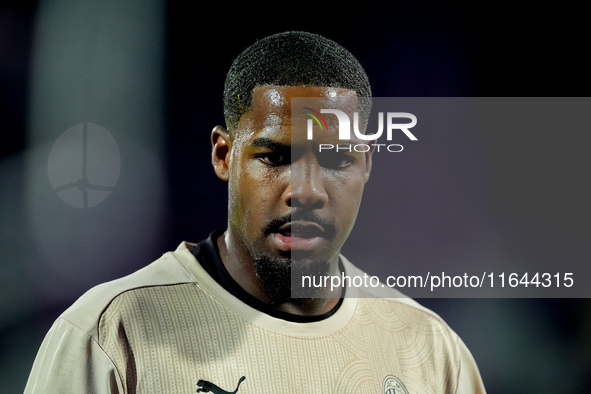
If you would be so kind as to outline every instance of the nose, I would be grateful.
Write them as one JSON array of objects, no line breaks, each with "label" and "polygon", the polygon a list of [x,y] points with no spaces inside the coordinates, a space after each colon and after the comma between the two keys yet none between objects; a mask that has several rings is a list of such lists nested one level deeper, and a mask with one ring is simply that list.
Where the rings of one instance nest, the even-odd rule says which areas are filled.
[{"label": "nose", "polygon": [[321,209],[328,201],[328,197],[322,168],[315,159],[302,159],[291,164],[291,182],[289,187],[286,191],[285,199],[288,206],[309,209]]}]

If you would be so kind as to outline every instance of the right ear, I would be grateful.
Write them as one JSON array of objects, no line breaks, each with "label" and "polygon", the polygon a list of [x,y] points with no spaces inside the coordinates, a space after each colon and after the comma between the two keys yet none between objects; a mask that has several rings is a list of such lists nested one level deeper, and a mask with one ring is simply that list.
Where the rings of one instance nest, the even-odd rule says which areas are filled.
[{"label": "right ear", "polygon": [[225,181],[229,181],[229,168],[230,154],[232,146],[232,141],[229,132],[221,126],[216,126],[212,131],[211,137],[212,147],[212,162],[214,170],[219,178]]}]

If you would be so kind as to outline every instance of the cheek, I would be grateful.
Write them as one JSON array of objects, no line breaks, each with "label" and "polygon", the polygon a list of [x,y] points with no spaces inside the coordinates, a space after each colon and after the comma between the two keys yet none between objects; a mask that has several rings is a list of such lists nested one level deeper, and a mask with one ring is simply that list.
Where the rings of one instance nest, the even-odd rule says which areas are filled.
[{"label": "cheek", "polygon": [[349,173],[330,173],[325,176],[325,186],[332,196],[341,203],[348,201],[352,203],[355,201],[359,202],[363,193],[365,182],[365,174],[360,171],[353,171]]},{"label": "cheek", "polygon": [[342,177],[336,181],[331,182],[329,195],[332,201],[331,204],[337,219],[343,223],[343,227],[346,228],[352,227],[357,215],[361,202],[364,189],[364,178],[361,173]]},{"label": "cheek", "polygon": [[241,229],[249,226],[245,225],[251,220],[248,217],[250,209],[247,204],[250,198],[248,184],[245,180],[242,167],[239,162],[239,157],[234,157],[230,166],[230,175],[228,185],[228,206],[230,221],[236,226]]},{"label": "cheek", "polygon": [[277,216],[279,207],[281,203],[281,186],[284,182],[285,175],[266,167],[256,160],[246,160],[242,162],[236,162],[230,178],[229,187],[230,211],[235,223],[240,223],[240,227],[254,229],[262,223],[267,222],[271,216]]}]

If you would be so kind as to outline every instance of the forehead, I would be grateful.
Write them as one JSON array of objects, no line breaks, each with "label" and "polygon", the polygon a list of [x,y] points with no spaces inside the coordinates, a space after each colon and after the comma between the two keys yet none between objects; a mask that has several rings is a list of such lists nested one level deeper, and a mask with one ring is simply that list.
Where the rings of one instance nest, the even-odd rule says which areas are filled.
[{"label": "forehead", "polygon": [[274,86],[258,86],[253,89],[252,104],[253,111],[268,111],[282,113],[290,108],[292,99],[296,97],[307,97],[320,99],[325,98],[327,102],[337,97],[356,97],[356,92],[350,89],[330,87],[304,86]]},{"label": "forehead", "polygon": [[329,87],[305,86],[258,86],[253,89],[251,110],[244,113],[240,119],[238,126],[240,135],[246,130],[245,138],[256,132],[276,132],[280,129],[287,126],[291,126],[291,107],[293,98],[310,98],[318,102],[326,103],[327,108],[333,106],[331,102],[338,98],[355,98],[357,95],[355,91],[349,89]]}]

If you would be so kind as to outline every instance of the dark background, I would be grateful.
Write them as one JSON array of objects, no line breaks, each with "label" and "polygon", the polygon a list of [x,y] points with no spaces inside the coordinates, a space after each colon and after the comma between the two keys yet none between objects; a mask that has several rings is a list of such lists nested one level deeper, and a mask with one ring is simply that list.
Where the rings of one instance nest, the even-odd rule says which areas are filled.
[{"label": "dark background", "polygon": [[[0,386],[3,392],[21,392],[42,339],[52,321],[90,286],[130,273],[175,247],[182,240],[197,241],[226,222],[226,187],[210,169],[209,133],[214,125],[222,123],[222,89],[226,71],[237,54],[260,37],[286,30],[305,30],[331,37],[355,54],[367,70],[376,97],[424,97],[588,96],[589,86],[586,31],[583,10],[563,2],[559,8],[516,6],[515,2],[461,4],[453,2],[414,2],[314,4],[232,5],[226,3],[191,6],[175,2],[129,2],[132,11],[119,12],[114,1],[57,2],[3,1],[0,5],[0,128],[2,132],[0,171],[2,178],[0,229],[2,258],[0,275]],[[541,256],[553,256],[559,268],[561,259],[589,261],[587,135],[559,129],[552,136],[525,129],[521,134],[492,133],[478,136],[474,158],[485,165],[482,213],[494,220],[500,250],[489,258],[535,260]],[[589,299],[479,299],[425,299],[420,301],[441,315],[462,337],[475,356],[489,393],[585,393],[591,390],[591,313]],[[119,143],[122,164],[118,186],[104,203],[92,209],[75,210],[58,199],[36,164],[46,162],[49,148],[35,139],[55,140],[63,131],[79,122],[95,122],[108,128]],[[113,86],[88,85],[77,94],[85,99],[80,115],[76,115],[78,100],[68,101],[68,74],[62,83],[34,82],[47,32],[65,26],[75,26],[56,51],[68,54],[68,37],[75,43],[81,31],[90,37],[83,48],[72,46],[72,54],[56,60],[57,70],[76,68],[90,80],[100,71],[112,76]],[[435,254],[441,243],[441,232],[424,232],[419,244],[397,237],[416,222],[403,211],[392,220],[392,256],[416,256],[426,247]],[[435,183],[425,193],[442,196],[453,187],[457,168],[442,166]],[[454,221],[446,230],[447,248],[465,249],[473,247],[462,243],[463,225]],[[129,52],[141,60],[130,68],[138,72],[123,75],[127,65],[96,58],[105,52],[128,61]],[[417,177],[427,176],[432,167],[401,169]],[[66,103],[70,113],[60,118],[56,100]],[[143,90],[155,75],[162,82],[153,90]],[[379,195],[380,183],[375,183],[369,199]],[[110,40],[100,40],[111,22]],[[57,108],[45,116],[40,108]],[[44,123],[45,137],[35,130]],[[142,60],[152,73],[143,74]],[[398,199],[405,196],[405,187],[401,187]],[[455,212],[457,206],[441,207]]]}]

